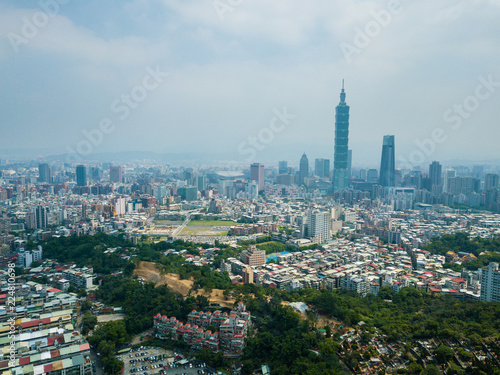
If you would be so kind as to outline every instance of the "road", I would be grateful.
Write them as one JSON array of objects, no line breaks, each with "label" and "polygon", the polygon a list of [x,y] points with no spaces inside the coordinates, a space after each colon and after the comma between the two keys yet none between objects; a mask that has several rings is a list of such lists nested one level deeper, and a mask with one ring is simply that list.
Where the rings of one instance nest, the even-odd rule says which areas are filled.
[{"label": "road", "polygon": [[104,373],[102,369],[102,367],[99,356],[97,356],[96,352],[92,347],[90,350],[90,357],[92,361],[94,361],[96,367],[95,374],[96,375],[103,375]]},{"label": "road", "polygon": [[191,219],[191,215],[197,213],[199,213],[199,211],[193,211],[195,212],[188,213],[186,219],[182,224],[182,225],[177,228],[172,234],[172,237],[175,237],[182,232],[182,231],[190,221]]}]

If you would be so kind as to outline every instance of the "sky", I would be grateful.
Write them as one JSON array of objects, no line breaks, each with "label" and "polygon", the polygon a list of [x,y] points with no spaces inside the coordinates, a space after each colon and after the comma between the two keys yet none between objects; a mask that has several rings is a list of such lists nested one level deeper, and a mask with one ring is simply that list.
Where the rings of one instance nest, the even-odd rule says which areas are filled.
[{"label": "sky", "polygon": [[40,155],[64,153],[88,160],[96,153],[126,151],[151,151],[159,153],[200,153],[210,159],[220,155],[239,164],[257,161],[269,163],[284,159],[297,165],[303,152],[310,158],[333,158],[335,115],[343,78],[350,112],[349,146],[353,151],[353,165],[379,166],[383,136],[392,133],[396,140],[396,157],[398,164],[424,164],[436,160],[498,160],[500,132],[500,0],[392,0],[386,1],[352,0],[333,1],[265,0],[39,0],[3,0],[0,4],[0,157],[13,149],[30,150]]}]

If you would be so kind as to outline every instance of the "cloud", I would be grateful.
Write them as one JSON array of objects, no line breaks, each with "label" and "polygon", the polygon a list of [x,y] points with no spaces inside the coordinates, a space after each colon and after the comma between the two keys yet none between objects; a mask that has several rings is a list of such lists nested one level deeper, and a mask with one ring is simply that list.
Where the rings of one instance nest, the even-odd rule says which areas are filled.
[{"label": "cloud", "polygon": [[[31,52],[67,59],[72,59],[80,63],[86,63],[98,65],[126,66],[143,65],[155,60],[158,56],[156,46],[144,37],[127,36],[107,40],[96,35],[91,29],[75,25],[68,17],[58,14],[47,16],[48,22],[42,27],[37,27],[32,18],[37,14],[47,14],[40,9],[6,9],[2,10],[0,17],[0,33],[6,36],[1,45],[0,58],[6,59],[15,57],[16,51],[25,55]],[[26,25],[30,25],[30,29],[35,31],[26,34]]]},{"label": "cloud", "polygon": [[[268,124],[273,108],[285,106],[298,115],[292,126],[275,138],[273,146],[293,149],[296,143],[310,144],[311,150],[328,150],[333,143],[334,108],[337,103],[341,79],[345,78],[351,112],[351,143],[357,160],[379,159],[382,135],[395,134],[399,151],[407,149],[441,123],[443,111],[472,92],[478,75],[494,74],[500,79],[498,46],[500,42],[499,2],[490,0],[466,1],[438,0],[431,2],[401,0],[402,11],[391,15],[390,20],[348,63],[340,47],[342,43],[354,44],[357,30],[365,31],[381,12],[387,11],[389,2],[320,0],[312,2],[284,0],[221,0],[232,7],[221,20],[211,0],[134,0],[100,5],[105,16],[92,16],[95,9],[90,3],[70,4],[15,54],[6,37],[9,32],[21,33],[23,16],[29,20],[37,9],[20,9],[15,2],[0,8],[0,60],[2,64],[0,95],[0,130],[15,127],[28,135],[22,139],[15,135],[4,137],[0,145],[33,146],[42,140],[51,146],[78,141],[83,128],[89,129],[110,112],[110,103],[139,83],[146,67],[158,65],[172,73],[171,77],[141,105],[97,151],[109,149],[153,149],[157,151],[183,151],[190,146],[202,151],[232,148]],[[498,118],[498,109],[486,102],[464,128],[439,149],[454,154],[460,153],[457,147],[470,139],[472,129],[481,134],[482,146],[470,146],[471,152],[495,149],[491,119]],[[61,140],[56,141],[51,131],[56,132]]]}]

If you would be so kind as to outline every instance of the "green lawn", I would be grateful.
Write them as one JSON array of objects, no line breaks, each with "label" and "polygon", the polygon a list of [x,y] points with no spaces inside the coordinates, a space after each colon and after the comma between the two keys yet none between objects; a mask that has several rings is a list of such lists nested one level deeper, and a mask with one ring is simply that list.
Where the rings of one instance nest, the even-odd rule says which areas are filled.
[{"label": "green lawn", "polygon": [[188,226],[232,226],[239,225],[239,224],[233,221],[220,221],[214,220],[216,221],[212,221],[206,220],[208,221],[202,220],[194,220],[189,222]]}]

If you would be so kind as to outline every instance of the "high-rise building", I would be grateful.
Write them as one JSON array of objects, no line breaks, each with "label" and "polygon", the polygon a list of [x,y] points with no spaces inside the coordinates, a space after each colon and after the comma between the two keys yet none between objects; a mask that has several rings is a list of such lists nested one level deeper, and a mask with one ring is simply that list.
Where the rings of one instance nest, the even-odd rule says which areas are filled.
[{"label": "high-rise building", "polygon": [[434,195],[438,195],[442,193],[443,192],[442,175],[442,166],[438,161],[434,161],[430,164],[429,169],[429,177],[431,181],[431,191]]},{"label": "high-rise building", "polygon": [[83,165],[77,165],[76,170],[76,176],[77,186],[87,186],[87,182],[86,167]]},{"label": "high-rise building", "polygon": [[299,186],[304,184],[304,179],[309,176],[309,162],[307,157],[305,153],[301,156],[299,167]]},{"label": "high-rise building", "polygon": [[52,179],[52,171],[48,164],[46,163],[41,163],[38,168],[39,172],[39,176],[38,181],[41,182],[50,183]]},{"label": "high-rise building", "polygon": [[456,171],[452,169],[449,169],[444,172],[443,191],[445,192],[449,192],[449,180],[452,178],[456,177]]},{"label": "high-rise building", "polygon": [[90,178],[95,182],[96,182],[100,181],[101,177],[101,172],[100,168],[96,166],[92,166],[90,169]]},{"label": "high-rise building", "polygon": [[285,185],[290,186],[294,184],[294,176],[290,174],[281,174],[277,176],[276,181],[278,185]]},{"label": "high-rise building", "polygon": [[246,197],[251,200],[257,199],[259,190],[258,189],[258,183],[255,181],[250,181],[245,187],[245,189]]},{"label": "high-rise building", "polygon": [[499,264],[491,262],[488,266],[488,268],[481,268],[481,289],[480,300],[490,302],[500,302],[500,275]]},{"label": "high-rise building", "polygon": [[479,180],[472,177],[453,177],[448,180],[448,189],[451,194],[456,195],[463,194],[468,195],[479,190]]},{"label": "high-rise building", "polygon": [[87,218],[87,203],[88,202],[84,201],[82,203],[82,210],[81,214],[82,220],[86,220]]},{"label": "high-rise building", "polygon": [[243,282],[246,283],[253,284],[254,282],[254,274],[252,269],[250,266],[246,266],[242,268],[242,274]]},{"label": "high-rise building", "polygon": [[181,187],[177,189],[177,195],[182,198],[181,199],[189,202],[198,200],[197,199],[198,193],[198,188],[194,186],[188,186],[184,187]]},{"label": "high-rise building", "polygon": [[348,150],[348,178],[350,179],[352,176],[352,150]]},{"label": "high-rise building", "polygon": [[328,159],[315,159],[315,175],[322,178],[329,178],[330,176],[330,160]]},{"label": "high-rise building", "polygon": [[349,107],[345,101],[346,96],[344,88],[344,80],[342,86],[342,90],[340,96],[340,104],[336,107],[335,124],[335,136],[334,159],[333,186],[333,192],[347,188],[349,183],[348,170],[348,146],[349,124]]},{"label": "high-rise building", "polygon": [[252,163],[250,169],[250,179],[253,181],[257,181],[259,191],[265,190],[264,189],[264,165],[259,163]]},{"label": "high-rise building", "polygon": [[320,244],[325,242],[329,239],[331,222],[331,217],[329,212],[324,212],[309,210],[307,217],[307,233],[309,238],[311,238]]},{"label": "high-rise building", "polygon": [[377,169],[368,169],[367,174],[367,176],[366,181],[370,183],[377,183],[378,179],[378,173]]},{"label": "high-rise building", "polygon": [[278,170],[278,174],[287,174],[288,172],[288,165],[287,161],[280,161],[279,164]]},{"label": "high-rise building", "polygon": [[261,250],[259,249],[254,245],[250,245],[248,249],[247,250],[242,252],[240,256],[240,260],[244,263],[250,266],[262,266],[266,263],[265,254],[266,256],[265,250]]},{"label": "high-rise building", "polygon": [[386,135],[383,139],[382,155],[381,160],[380,175],[379,182],[381,186],[387,187],[391,187],[395,186],[395,142],[394,135]]},{"label": "high-rise building", "polygon": [[202,191],[206,189],[206,179],[204,175],[199,175],[196,177],[197,183],[197,187],[199,191]]},{"label": "high-rise building", "polygon": [[122,167],[120,166],[110,166],[110,182],[115,183],[121,183],[123,182],[122,175]]},{"label": "high-rise building", "polygon": [[35,224],[36,229],[43,229],[47,227],[48,223],[48,211],[46,207],[41,205],[40,205],[33,209]]},{"label": "high-rise building", "polygon": [[485,183],[484,190],[487,191],[495,189],[499,187],[499,175],[497,174],[486,174],[485,177]]},{"label": "high-rise building", "polygon": [[34,262],[41,261],[43,256],[43,251],[42,246],[39,245],[37,249],[31,250],[32,251],[23,249],[25,248],[20,248],[18,251],[18,266],[22,268],[30,268],[32,263]]}]

